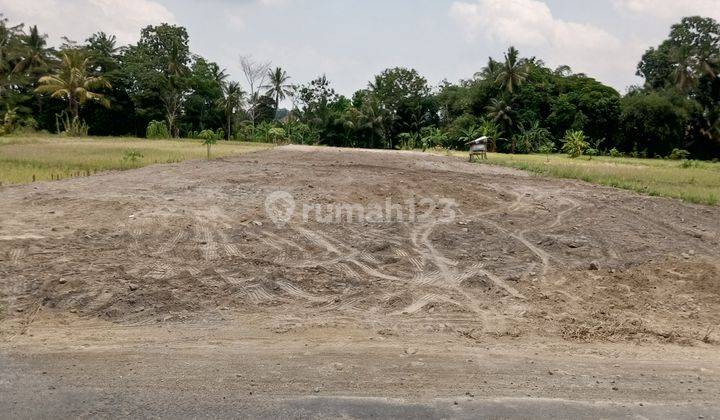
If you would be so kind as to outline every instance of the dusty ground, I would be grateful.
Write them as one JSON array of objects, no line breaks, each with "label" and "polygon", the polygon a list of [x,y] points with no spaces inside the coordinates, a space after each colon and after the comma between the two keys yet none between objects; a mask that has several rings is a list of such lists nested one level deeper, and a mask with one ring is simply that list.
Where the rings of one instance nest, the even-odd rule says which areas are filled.
[{"label": "dusty ground", "polygon": [[[582,183],[529,176],[522,172],[466,163],[457,159],[409,153],[289,147],[211,162],[188,162],[58,182],[0,188],[0,408],[16,416],[71,415],[223,416],[242,412],[249,416],[368,415],[467,417],[480,415],[625,416],[720,417],[720,208],[691,205]],[[419,214],[431,214],[413,222],[344,221],[336,224],[302,220],[303,204],[358,203],[368,208],[389,198],[396,205],[413,198]],[[291,193],[296,202],[295,218],[278,226],[266,214],[266,197],[277,190]],[[443,198],[455,200],[456,219],[447,220]]]}]

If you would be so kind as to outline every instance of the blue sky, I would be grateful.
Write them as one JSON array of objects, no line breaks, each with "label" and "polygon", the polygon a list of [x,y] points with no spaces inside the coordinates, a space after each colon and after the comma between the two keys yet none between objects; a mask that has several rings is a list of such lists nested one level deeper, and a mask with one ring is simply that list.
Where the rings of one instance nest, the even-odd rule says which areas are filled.
[{"label": "blue sky", "polygon": [[135,42],[142,26],[166,21],[188,27],[193,51],[219,63],[237,80],[241,80],[239,55],[250,55],[285,68],[296,83],[303,83],[325,72],[339,92],[347,94],[365,86],[372,76],[387,67],[398,66],[414,67],[434,84],[446,79],[453,81],[469,77],[484,65],[488,56],[500,58],[509,45],[515,45],[523,55],[536,55],[552,67],[567,64],[624,92],[627,86],[638,83],[634,70],[644,50],[662,41],[672,25],[685,15],[699,14],[720,19],[720,0],[605,0],[583,1],[559,0],[204,0],[0,0],[0,9],[11,21],[38,24],[41,30],[50,33],[52,42],[57,43],[63,34],[80,41],[96,30],[116,33],[122,42]]}]

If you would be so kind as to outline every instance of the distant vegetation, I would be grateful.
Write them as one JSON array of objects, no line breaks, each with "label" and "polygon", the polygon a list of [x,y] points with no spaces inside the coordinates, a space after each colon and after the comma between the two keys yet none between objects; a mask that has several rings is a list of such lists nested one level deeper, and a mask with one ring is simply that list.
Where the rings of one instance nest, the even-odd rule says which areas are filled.
[{"label": "distant vegetation", "polygon": [[[493,137],[495,150],[512,153],[565,152],[575,156],[594,155],[664,157],[685,151],[694,159],[720,159],[720,25],[711,18],[689,17],[673,26],[666,41],[644,53],[637,70],[645,85],[631,88],[626,95],[566,66],[551,69],[538,57],[524,57],[512,46],[499,61],[490,57],[486,66],[466,80],[432,87],[415,69],[390,68],[373,77],[366,87],[347,97],[337,94],[324,75],[306,83],[294,83],[285,70],[247,56],[241,59],[242,82],[231,81],[222,67],[190,51],[188,34],[184,27],[165,24],[145,27],[136,45],[119,46],[114,35],[99,32],[81,43],[67,41],[57,49],[49,47],[40,29],[0,20],[0,111],[3,123],[0,135],[42,130],[74,136],[146,136],[150,138],[207,137],[212,129],[212,138],[376,148],[460,149],[467,140],[484,134]],[[283,101],[292,102],[292,110],[281,109]]]}]

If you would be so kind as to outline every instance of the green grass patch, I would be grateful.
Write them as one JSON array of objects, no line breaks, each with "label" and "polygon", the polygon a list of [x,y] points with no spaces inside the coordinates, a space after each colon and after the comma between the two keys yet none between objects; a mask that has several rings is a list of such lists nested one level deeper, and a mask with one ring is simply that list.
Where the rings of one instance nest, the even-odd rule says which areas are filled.
[{"label": "green grass patch", "polygon": [[[206,147],[198,140],[151,140],[132,138],[75,138],[53,137],[1,137],[0,142],[0,185],[31,183],[34,179],[38,181],[87,175],[102,171],[132,169],[158,163],[174,163],[192,159],[202,159],[206,157]],[[212,158],[218,158],[267,149],[273,145],[258,143],[232,142],[222,142],[215,144],[212,148]]]},{"label": "green grass patch", "polygon": [[[601,185],[630,190],[653,196],[676,198],[699,204],[717,205],[720,200],[720,163],[696,161],[681,161],[658,159],[623,158],[601,157],[581,157],[572,159],[565,155],[517,155],[490,153],[486,163],[520,169],[547,176],[570,179],[575,179]],[[467,153],[453,151],[453,155],[466,157]]]}]

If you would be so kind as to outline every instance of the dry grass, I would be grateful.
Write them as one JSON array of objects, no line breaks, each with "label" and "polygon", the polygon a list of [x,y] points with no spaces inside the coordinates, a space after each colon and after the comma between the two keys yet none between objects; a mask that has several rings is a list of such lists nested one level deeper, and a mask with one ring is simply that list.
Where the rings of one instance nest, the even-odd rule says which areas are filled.
[{"label": "dry grass", "polygon": [[[196,140],[150,140],[131,138],[74,138],[52,137],[0,137],[0,185],[29,183],[33,181],[33,177],[38,181],[86,175],[101,171],[131,169],[158,163],[173,163],[191,159],[204,159],[206,155],[206,147]],[[255,143],[227,142],[220,141],[212,147],[212,157],[217,158],[262,150],[273,146],[267,144]],[[132,151],[143,156],[133,159],[128,158]]]},{"label": "dry grass", "polygon": [[[564,155],[515,155],[490,153],[487,163],[520,169],[548,176],[581,180],[597,184],[630,190],[649,195],[676,198],[695,203],[717,205],[720,200],[720,163],[691,161],[678,161],[658,159],[619,158],[603,157],[584,157],[572,159]],[[453,155],[466,157],[467,153],[453,151]]]}]

